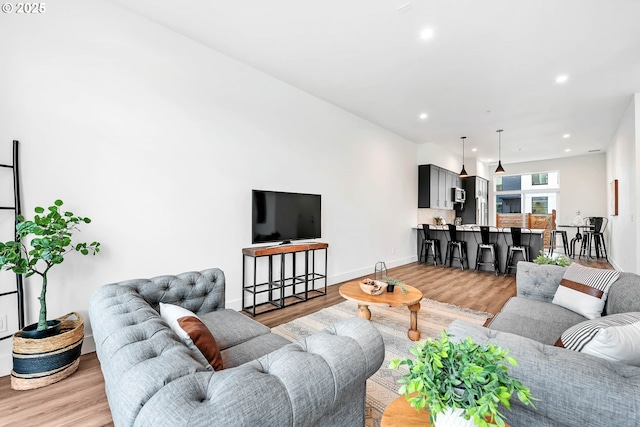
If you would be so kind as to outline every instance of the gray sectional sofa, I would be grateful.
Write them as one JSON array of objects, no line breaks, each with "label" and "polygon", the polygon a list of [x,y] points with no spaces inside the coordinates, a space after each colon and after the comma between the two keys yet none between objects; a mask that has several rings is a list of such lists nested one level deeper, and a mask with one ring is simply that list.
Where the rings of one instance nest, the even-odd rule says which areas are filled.
[{"label": "gray sectional sofa", "polygon": [[[384,345],[381,335],[369,322],[356,318],[341,322],[295,343],[291,343],[259,323],[233,310],[225,309],[225,276],[218,268],[199,272],[190,272],[178,275],[126,281],[104,286],[92,295],[89,312],[97,353],[105,380],[105,386],[114,424],[120,426],[363,426],[365,417],[365,380],[379,369],[384,357]],[[179,305],[195,313],[211,331],[220,348],[225,369],[215,372],[198,361],[188,348],[159,316],[159,302]]]},{"label": "gray sectional sofa", "polygon": [[[554,346],[561,334],[570,327],[586,320],[580,315],[551,303],[565,271],[563,267],[519,262],[516,276],[517,296],[509,300],[487,328],[456,320],[448,327],[448,332],[460,338],[469,336],[477,342],[482,343],[490,342],[508,349],[519,365],[511,369],[514,375],[530,388],[533,396],[540,400],[535,403],[536,409],[521,405],[516,399],[512,399],[512,412],[504,410],[511,427],[548,426],[594,427],[610,426],[623,427],[640,427],[640,368],[616,362],[611,362],[582,353]],[[610,288],[605,307],[605,314],[640,312],[640,276],[632,273],[621,273],[620,277]]]}]

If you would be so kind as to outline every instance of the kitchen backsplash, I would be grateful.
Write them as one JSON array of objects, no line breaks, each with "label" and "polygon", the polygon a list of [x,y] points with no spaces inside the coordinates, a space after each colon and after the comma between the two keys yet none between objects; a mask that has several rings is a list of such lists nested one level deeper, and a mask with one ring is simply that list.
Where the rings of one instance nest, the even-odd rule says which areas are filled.
[{"label": "kitchen backsplash", "polygon": [[420,208],[418,211],[418,224],[424,224],[422,223],[431,224],[435,224],[434,218],[438,216],[444,219],[445,223],[449,224],[449,223],[453,224],[455,219],[455,211],[453,210],[440,209]]}]

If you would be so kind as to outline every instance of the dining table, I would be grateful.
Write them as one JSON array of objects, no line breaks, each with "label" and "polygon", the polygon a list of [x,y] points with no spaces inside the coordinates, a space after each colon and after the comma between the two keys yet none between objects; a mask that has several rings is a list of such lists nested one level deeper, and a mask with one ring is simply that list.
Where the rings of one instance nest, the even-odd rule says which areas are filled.
[{"label": "dining table", "polygon": [[556,228],[574,228],[576,231],[575,237],[570,240],[569,248],[569,252],[568,257],[575,258],[576,251],[575,250],[575,246],[576,242],[582,242],[582,234],[579,232],[582,230],[588,230],[592,228],[592,226],[584,224],[580,225],[572,224],[566,224],[564,225],[557,225]]}]

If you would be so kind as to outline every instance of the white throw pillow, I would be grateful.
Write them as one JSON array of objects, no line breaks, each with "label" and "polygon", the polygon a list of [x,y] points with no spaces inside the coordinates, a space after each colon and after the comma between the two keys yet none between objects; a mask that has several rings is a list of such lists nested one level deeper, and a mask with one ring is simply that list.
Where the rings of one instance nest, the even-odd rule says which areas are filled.
[{"label": "white throw pillow", "polygon": [[620,274],[618,271],[585,267],[573,262],[566,270],[560,285],[557,290],[552,302],[584,316],[589,319],[594,319],[600,317],[603,310],[608,292],[610,287],[618,278]]},{"label": "white throw pillow", "polygon": [[556,344],[558,346],[588,354],[608,360],[640,367],[640,312],[630,312],[605,316],[598,319],[585,321],[568,329],[562,335]]},{"label": "white throw pillow", "polygon": [[179,306],[160,302],[160,316],[169,326],[191,350],[194,357],[208,369],[213,369],[206,357],[200,350],[186,331],[181,326],[178,321],[178,319],[186,317],[194,317],[199,320],[199,317],[189,310]]}]

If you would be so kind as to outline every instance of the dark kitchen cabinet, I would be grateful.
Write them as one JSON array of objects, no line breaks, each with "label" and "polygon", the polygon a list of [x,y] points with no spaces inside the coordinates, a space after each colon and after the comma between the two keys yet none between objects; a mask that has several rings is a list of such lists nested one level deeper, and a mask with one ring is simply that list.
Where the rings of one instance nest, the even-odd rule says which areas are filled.
[{"label": "dark kitchen cabinet", "polygon": [[458,174],[432,164],[418,166],[419,168],[418,208],[452,209],[454,208],[452,188],[461,186],[461,182]]}]

